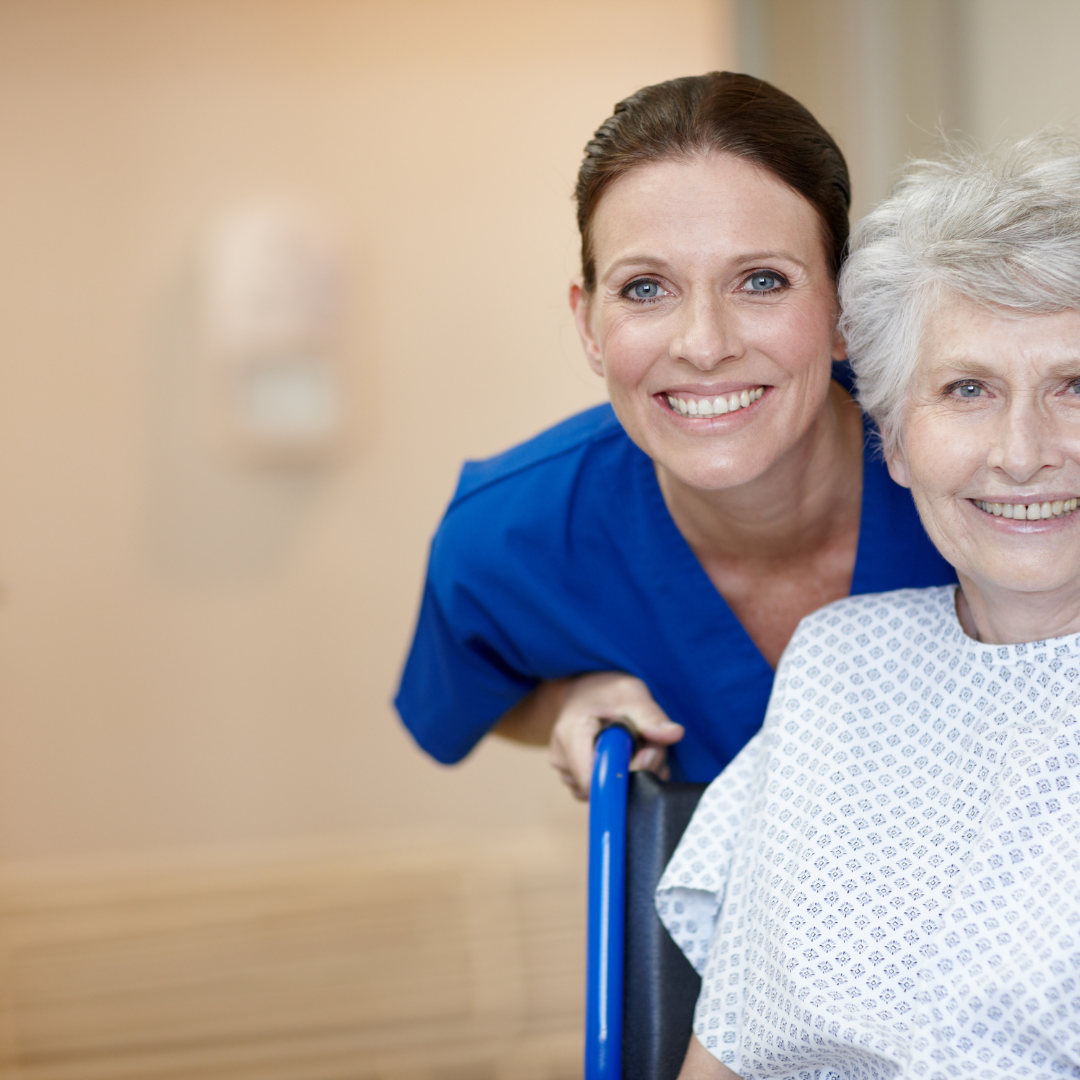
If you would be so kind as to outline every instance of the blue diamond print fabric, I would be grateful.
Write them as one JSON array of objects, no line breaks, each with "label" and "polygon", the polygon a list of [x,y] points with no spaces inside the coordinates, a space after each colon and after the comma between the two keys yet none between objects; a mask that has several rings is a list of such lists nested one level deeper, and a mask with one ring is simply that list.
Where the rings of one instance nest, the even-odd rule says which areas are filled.
[{"label": "blue diamond print fabric", "polygon": [[1008,646],[986,645],[966,636],[955,617],[955,586],[849,598],[804,619],[781,661],[764,726],[706,792],[657,889],[657,909],[668,930],[703,978],[693,1031],[707,1050],[746,1080],[928,1080],[1080,1077],[1080,636]]}]

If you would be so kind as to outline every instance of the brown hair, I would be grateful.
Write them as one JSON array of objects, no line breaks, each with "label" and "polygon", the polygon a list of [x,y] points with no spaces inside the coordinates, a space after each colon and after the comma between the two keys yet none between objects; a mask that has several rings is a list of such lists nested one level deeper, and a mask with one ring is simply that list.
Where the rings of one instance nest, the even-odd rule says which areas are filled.
[{"label": "brown hair", "polygon": [[745,74],[714,72],[700,76],[686,77],[643,88],[615,106],[613,114],[600,127],[586,147],[575,190],[578,223],[582,241],[582,269],[586,293],[594,291],[596,272],[590,225],[601,195],[615,179],[640,165],[656,161],[686,159],[707,152],[729,153],[759,165],[808,200],[820,215],[827,265],[834,281],[844,259],[849,230],[850,181],[844,157],[833,139],[803,105],[763,80]]}]

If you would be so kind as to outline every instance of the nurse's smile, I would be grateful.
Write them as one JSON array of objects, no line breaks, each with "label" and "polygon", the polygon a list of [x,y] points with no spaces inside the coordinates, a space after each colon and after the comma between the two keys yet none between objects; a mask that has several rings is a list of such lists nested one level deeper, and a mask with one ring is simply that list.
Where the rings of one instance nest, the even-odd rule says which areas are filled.
[{"label": "nurse's smile", "polygon": [[701,393],[672,391],[656,396],[672,411],[683,417],[698,419],[708,419],[747,409],[765,394],[767,386],[736,389],[717,388]]}]

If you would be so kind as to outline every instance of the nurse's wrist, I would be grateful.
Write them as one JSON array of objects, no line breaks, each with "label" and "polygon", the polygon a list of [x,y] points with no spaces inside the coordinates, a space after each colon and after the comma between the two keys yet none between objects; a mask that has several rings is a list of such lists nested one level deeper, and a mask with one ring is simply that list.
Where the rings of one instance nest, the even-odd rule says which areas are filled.
[{"label": "nurse's wrist", "polygon": [[528,745],[547,746],[573,680],[572,678],[542,681],[527,695],[501,717],[492,728],[492,733],[508,740]]}]

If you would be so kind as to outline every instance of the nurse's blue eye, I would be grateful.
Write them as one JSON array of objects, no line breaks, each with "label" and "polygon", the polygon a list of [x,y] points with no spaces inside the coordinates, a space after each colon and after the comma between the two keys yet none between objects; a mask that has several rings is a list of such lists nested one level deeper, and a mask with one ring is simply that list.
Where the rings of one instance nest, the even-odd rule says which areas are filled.
[{"label": "nurse's blue eye", "polygon": [[788,283],[779,274],[769,271],[761,271],[753,274],[747,279],[744,287],[746,291],[757,293],[773,293]]},{"label": "nurse's blue eye", "polygon": [[646,301],[657,299],[664,291],[657,281],[650,279],[640,279],[632,282],[624,288],[622,295],[633,300]]},{"label": "nurse's blue eye", "polygon": [[962,398],[971,399],[981,396],[983,392],[982,386],[978,382],[969,381],[955,384],[953,388],[957,395]]}]

